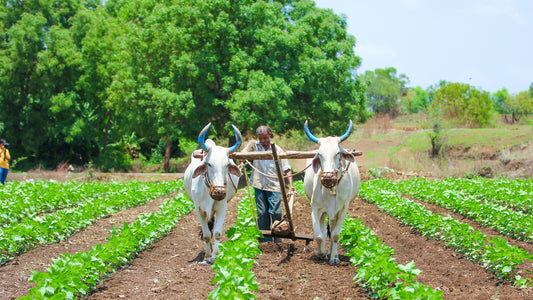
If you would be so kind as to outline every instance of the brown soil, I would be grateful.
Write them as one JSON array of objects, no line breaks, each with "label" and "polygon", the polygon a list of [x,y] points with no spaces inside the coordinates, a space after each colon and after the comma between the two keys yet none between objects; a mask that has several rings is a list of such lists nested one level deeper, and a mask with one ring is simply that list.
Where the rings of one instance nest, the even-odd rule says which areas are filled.
[{"label": "brown soil", "polygon": [[[194,212],[183,217],[169,234],[138,255],[132,262],[123,269],[105,279],[100,287],[85,298],[92,299],[206,299],[215,286],[211,281],[215,271],[202,263],[204,253],[203,244],[199,237],[199,223]],[[350,205],[349,215],[363,220],[363,224],[371,228],[384,243],[396,250],[396,262],[404,264],[413,261],[422,272],[417,278],[421,283],[443,291],[445,299],[529,299],[533,297],[533,289],[521,290],[499,280],[481,266],[468,261],[460,254],[448,248],[442,243],[423,237],[363,199],[358,198]],[[260,245],[262,254],[256,258],[258,263],[254,268],[256,279],[260,284],[257,294],[258,299],[369,299],[368,291],[352,282],[356,269],[340,249],[341,264],[333,267],[313,256],[314,242],[306,245],[304,241],[283,239],[281,243],[265,243]],[[34,284],[26,282],[31,270],[45,271],[50,265],[52,259],[65,252],[72,253],[89,250],[91,245],[105,242],[112,225],[119,226],[124,222],[131,222],[141,214],[156,211],[166,197],[161,197],[143,206],[122,211],[100,220],[66,240],[49,246],[38,248],[21,255],[1,267],[0,299],[11,299],[25,295]],[[297,196],[294,206],[294,221],[297,234],[311,234],[312,230],[309,205],[304,196]],[[238,200],[246,193],[243,188],[229,204],[225,227],[229,228],[235,221]],[[428,205],[428,209],[463,220],[460,216],[438,207]],[[510,240],[532,252],[533,248],[530,244]],[[498,234],[473,224],[491,236]]]}]

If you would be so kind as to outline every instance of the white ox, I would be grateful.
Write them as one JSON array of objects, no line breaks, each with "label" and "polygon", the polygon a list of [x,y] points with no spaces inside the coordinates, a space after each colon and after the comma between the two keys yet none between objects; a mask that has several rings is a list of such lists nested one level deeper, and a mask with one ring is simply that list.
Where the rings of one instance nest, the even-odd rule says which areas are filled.
[{"label": "white ox", "polygon": [[307,120],[305,124],[305,131],[310,140],[319,144],[318,154],[312,159],[308,160],[308,164],[312,163],[312,167],[306,170],[304,181],[305,192],[311,200],[312,218],[314,237],[317,244],[314,254],[320,258],[326,258],[327,253],[325,247],[327,232],[325,218],[328,217],[331,232],[330,239],[330,255],[329,264],[334,265],[340,263],[338,256],[338,242],[342,224],[346,215],[349,204],[358,194],[360,183],[360,174],[353,155],[340,146],[341,142],[347,139],[351,132],[353,122],[350,120],[349,128],[345,134],[339,137],[316,138],[309,130]]},{"label": "white ox", "polygon": [[[184,184],[186,193],[194,203],[201,226],[202,230],[202,237],[205,242],[205,251],[204,262],[213,263],[218,253],[218,248],[222,234],[223,225],[227,208],[227,202],[234,196],[241,172],[237,165],[229,158],[229,154],[237,149],[242,144],[242,136],[238,129],[232,124],[236,137],[236,144],[230,148],[216,146],[214,142],[209,139],[205,142],[205,135],[211,125],[211,122],[200,131],[198,139],[199,144],[206,154],[203,159],[195,158],[191,155],[191,162],[187,168],[184,175]],[[210,230],[208,223],[214,217],[213,231]],[[212,240],[214,236],[214,244],[212,249]]]}]

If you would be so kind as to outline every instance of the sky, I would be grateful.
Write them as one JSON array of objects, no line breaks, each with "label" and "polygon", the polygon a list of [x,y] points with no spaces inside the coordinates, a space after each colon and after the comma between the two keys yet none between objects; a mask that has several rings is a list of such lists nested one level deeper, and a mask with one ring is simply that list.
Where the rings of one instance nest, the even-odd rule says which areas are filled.
[{"label": "sky", "polygon": [[533,0],[315,0],[317,7],[332,9],[334,13],[346,16],[348,33],[356,37],[355,53],[362,58],[362,64],[356,72],[361,73],[379,68],[395,67],[397,74],[405,74],[410,80],[409,86],[414,87],[419,86],[425,89],[432,85],[436,85],[442,80],[469,84],[491,93],[506,88],[512,95],[528,89],[533,80]]}]

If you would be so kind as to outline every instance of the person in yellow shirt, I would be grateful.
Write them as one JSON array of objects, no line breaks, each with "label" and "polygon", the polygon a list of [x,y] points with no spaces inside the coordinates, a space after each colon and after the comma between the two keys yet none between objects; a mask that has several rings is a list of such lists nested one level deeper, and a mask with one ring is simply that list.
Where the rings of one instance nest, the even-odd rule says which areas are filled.
[{"label": "person in yellow shirt", "polygon": [[9,146],[5,139],[0,139],[0,181],[2,185],[4,185],[9,171],[9,162],[11,158],[9,151],[6,146]]}]

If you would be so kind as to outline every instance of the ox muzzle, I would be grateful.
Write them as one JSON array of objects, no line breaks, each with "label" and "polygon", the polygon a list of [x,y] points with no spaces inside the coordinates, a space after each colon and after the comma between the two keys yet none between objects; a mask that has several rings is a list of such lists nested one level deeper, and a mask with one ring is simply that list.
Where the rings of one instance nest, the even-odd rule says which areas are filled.
[{"label": "ox muzzle", "polygon": [[224,186],[220,186],[210,185],[209,188],[209,193],[212,199],[216,201],[220,201],[224,199],[225,198],[227,193],[227,189],[225,185]]},{"label": "ox muzzle", "polygon": [[209,178],[210,177],[206,174],[208,173],[203,173],[204,182],[206,186],[209,190],[209,194],[212,199],[216,201],[220,201],[222,200],[226,197],[227,191],[227,186],[226,182],[221,186],[214,185]]},{"label": "ox muzzle", "polygon": [[320,180],[323,186],[330,189],[337,185],[338,181],[337,172],[321,172],[320,175]]}]

